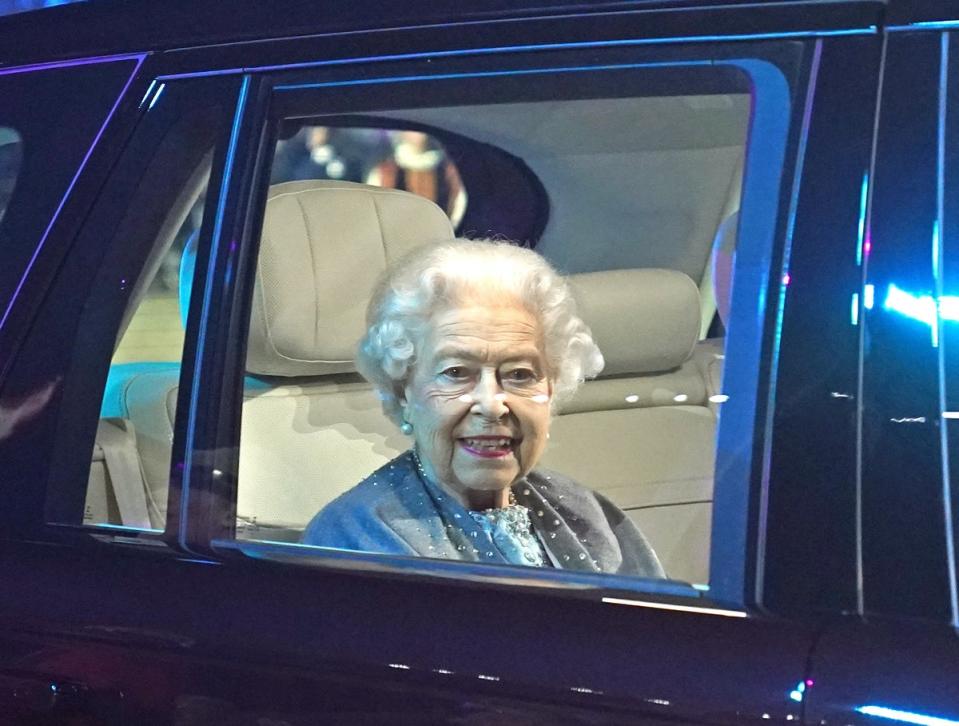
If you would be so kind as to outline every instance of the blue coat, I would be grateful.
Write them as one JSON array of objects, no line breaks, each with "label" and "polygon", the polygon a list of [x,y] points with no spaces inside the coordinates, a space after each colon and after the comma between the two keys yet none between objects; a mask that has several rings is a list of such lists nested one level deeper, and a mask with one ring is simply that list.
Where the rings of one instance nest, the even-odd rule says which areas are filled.
[{"label": "blue coat", "polygon": [[[411,452],[406,452],[387,464],[322,509],[310,522],[301,540],[305,544],[358,551],[499,563],[507,562],[459,501],[418,474]],[[648,577],[666,577],[652,548],[632,521],[606,497],[581,486],[561,474],[535,470],[512,486],[517,502],[529,508],[534,529],[552,561],[560,568]]]}]

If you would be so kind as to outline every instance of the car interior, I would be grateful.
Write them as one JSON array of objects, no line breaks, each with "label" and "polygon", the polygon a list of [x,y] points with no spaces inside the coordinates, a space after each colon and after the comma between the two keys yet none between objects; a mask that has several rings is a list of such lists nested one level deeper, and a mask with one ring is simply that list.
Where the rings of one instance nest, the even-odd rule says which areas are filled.
[{"label": "car interior", "polygon": [[[393,110],[356,119],[330,116],[290,121],[277,146],[277,160],[285,144],[317,129],[362,128],[429,142],[412,160],[395,153],[401,167],[417,172],[446,158],[446,199],[408,173],[404,190],[383,165],[352,179],[327,151],[308,150],[315,178],[274,178],[266,202],[249,333],[241,433],[237,537],[294,543],[316,511],[408,447],[410,442],[383,414],[373,389],[356,373],[352,350],[363,332],[366,303],[378,276],[390,262],[417,245],[462,236],[507,238],[535,249],[568,277],[580,310],[607,360],[605,369],[556,414],[542,467],[559,471],[606,495],[630,516],[650,540],[671,579],[707,584],[716,428],[722,403],[723,323],[728,317],[750,99],[744,92],[496,104]],[[103,404],[87,494],[84,525],[111,524],[153,530],[164,527],[182,342],[208,166],[197,171],[158,232],[152,263],[145,268],[118,339]]]}]

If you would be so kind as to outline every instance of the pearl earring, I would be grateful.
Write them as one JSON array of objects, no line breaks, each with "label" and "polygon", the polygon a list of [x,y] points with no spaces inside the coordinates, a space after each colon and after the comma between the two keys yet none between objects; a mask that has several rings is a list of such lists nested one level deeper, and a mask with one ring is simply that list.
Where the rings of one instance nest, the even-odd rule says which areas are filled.
[{"label": "pearl earring", "polygon": [[406,421],[403,421],[400,426],[400,429],[403,434],[408,435],[412,434],[413,430],[413,425]]}]

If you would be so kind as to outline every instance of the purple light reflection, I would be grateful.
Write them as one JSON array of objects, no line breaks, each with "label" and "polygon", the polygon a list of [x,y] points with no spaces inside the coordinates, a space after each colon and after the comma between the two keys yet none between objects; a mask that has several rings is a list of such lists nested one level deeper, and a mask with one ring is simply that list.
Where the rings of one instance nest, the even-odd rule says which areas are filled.
[{"label": "purple light reflection", "polygon": [[52,63],[38,64],[7,69],[0,69],[0,75],[8,75],[14,73],[37,71],[97,63],[136,60],[136,65],[123,87],[76,171],[48,224],[16,288],[0,321],[0,330],[2,330],[31,271],[60,213],[98,143],[137,74],[146,56],[146,53],[133,55],[100,57]]},{"label": "purple light reflection", "polygon": [[137,60],[140,64],[146,56],[145,52],[140,54],[133,54],[109,56],[101,56],[63,61],[58,61],[41,63],[5,68],[0,67],[0,75],[8,75],[26,72],[30,72],[108,62],[132,60]]}]

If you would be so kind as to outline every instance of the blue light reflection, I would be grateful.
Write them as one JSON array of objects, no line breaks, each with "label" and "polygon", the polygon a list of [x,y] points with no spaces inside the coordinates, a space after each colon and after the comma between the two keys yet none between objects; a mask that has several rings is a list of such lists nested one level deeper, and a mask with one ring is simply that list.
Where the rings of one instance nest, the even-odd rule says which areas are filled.
[{"label": "blue light reflection", "polygon": [[938,298],[928,294],[920,295],[914,295],[899,288],[894,284],[890,284],[887,293],[883,306],[885,310],[895,312],[930,326],[932,343],[933,347],[938,347],[938,321],[944,321],[959,322],[959,296],[951,295],[943,295]]},{"label": "blue light reflection", "polygon": [[874,705],[856,707],[856,711],[865,715],[892,720],[903,723],[916,724],[924,726],[959,726],[959,720],[932,716],[913,712],[895,709]]},{"label": "blue light reflection", "polygon": [[161,83],[149,105],[148,110],[152,109],[159,99],[161,95],[165,89],[165,84]]},{"label": "blue light reflection", "polygon": [[860,207],[858,225],[858,234],[856,254],[857,266],[861,266],[863,258],[863,253],[865,242],[866,217],[868,202],[869,176],[868,171],[863,176],[861,190]]}]

